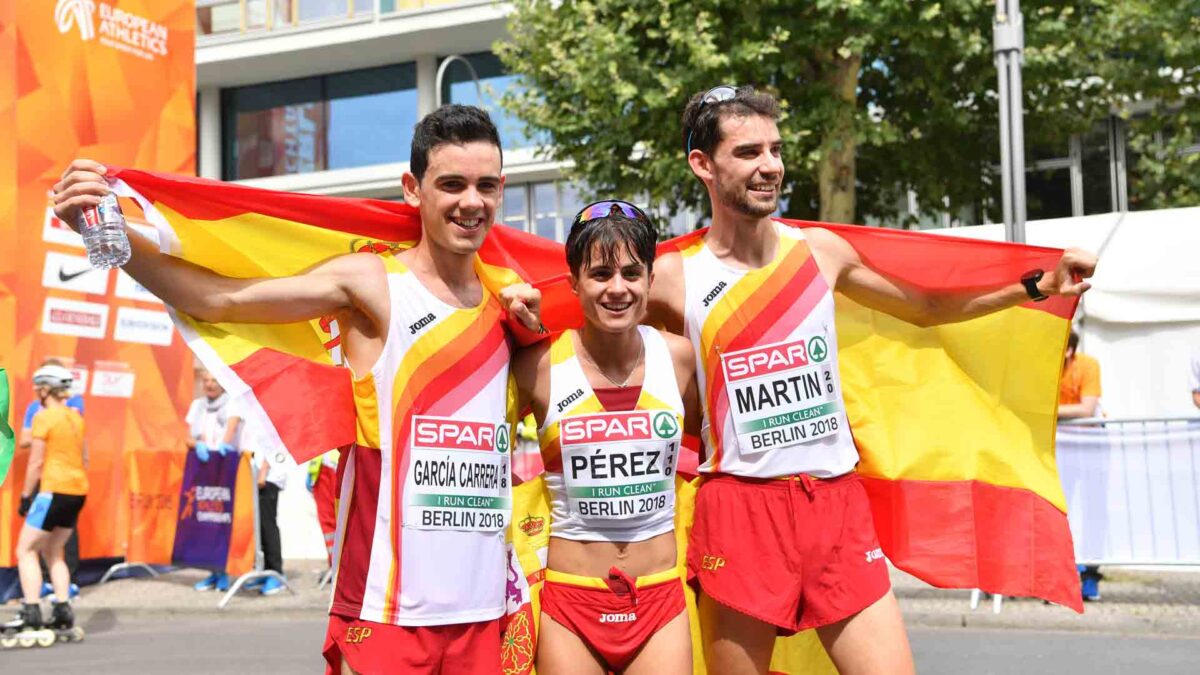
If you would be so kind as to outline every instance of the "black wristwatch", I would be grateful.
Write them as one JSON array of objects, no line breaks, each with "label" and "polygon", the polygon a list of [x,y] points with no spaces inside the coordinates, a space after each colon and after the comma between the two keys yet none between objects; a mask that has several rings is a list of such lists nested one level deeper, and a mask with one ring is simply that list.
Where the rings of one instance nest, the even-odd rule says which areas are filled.
[{"label": "black wristwatch", "polygon": [[1025,273],[1020,280],[1030,298],[1035,301],[1044,301],[1049,297],[1041,292],[1037,284],[1044,277],[1044,271],[1040,269],[1034,269]]}]

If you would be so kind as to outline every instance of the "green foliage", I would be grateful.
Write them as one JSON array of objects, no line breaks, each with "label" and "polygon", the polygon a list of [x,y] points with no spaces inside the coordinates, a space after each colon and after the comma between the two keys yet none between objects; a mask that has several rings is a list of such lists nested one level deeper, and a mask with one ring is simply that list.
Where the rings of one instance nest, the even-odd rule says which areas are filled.
[{"label": "green foliage", "polygon": [[[911,188],[926,205],[944,205],[953,213],[982,205],[993,190],[990,167],[998,162],[996,74],[992,51],[993,0],[914,2],[907,0],[515,0],[508,42],[496,46],[501,58],[527,87],[503,102],[535,132],[549,138],[549,157],[574,163],[572,173],[598,195],[649,195],[651,202],[676,210],[688,205],[704,208],[706,196],[686,165],[679,116],[690,95],[721,83],[751,83],[780,97],[790,216],[819,216],[817,170],[843,104],[834,98],[829,77],[837,60],[862,55],[857,101],[853,106],[852,138],[832,138],[857,145],[857,219],[901,220],[897,207]],[[1147,195],[1145,204],[1167,206],[1198,202],[1197,155],[1181,158],[1176,152],[1200,127],[1195,93],[1200,73],[1200,0],[1027,0],[1021,4],[1026,26],[1025,98],[1030,147],[1082,131],[1116,111],[1135,122],[1130,142],[1139,155],[1131,193]],[[1181,108],[1189,121],[1164,134]]]}]

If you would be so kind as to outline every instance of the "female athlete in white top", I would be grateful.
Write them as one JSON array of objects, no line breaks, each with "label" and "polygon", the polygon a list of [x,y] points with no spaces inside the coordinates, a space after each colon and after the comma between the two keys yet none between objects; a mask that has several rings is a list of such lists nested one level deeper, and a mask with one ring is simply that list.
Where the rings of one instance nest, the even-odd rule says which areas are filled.
[{"label": "female athlete in white top", "polygon": [[588,205],[576,216],[566,245],[574,292],[579,297],[585,319],[583,327],[522,351],[514,358],[513,371],[520,393],[520,407],[531,406],[539,425],[539,438],[551,503],[551,530],[546,581],[541,594],[542,616],[536,667],[542,674],[573,673],[691,673],[692,652],[674,529],[675,471],[684,432],[697,435],[700,419],[694,356],[688,340],[638,324],[645,318],[657,237],[650,219],[633,204],[613,200]]}]

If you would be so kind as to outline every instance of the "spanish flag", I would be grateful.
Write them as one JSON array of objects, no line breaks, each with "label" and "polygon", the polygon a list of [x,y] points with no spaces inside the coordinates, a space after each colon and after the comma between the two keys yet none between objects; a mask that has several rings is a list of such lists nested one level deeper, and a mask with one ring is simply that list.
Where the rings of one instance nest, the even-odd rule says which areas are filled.
[{"label": "spanish flag", "polygon": [[[893,564],[938,587],[981,589],[1006,595],[1039,597],[1083,611],[1063,495],[1055,468],[1054,441],[1058,376],[1076,300],[1060,298],[1026,304],[961,323],[922,329],[838,297],[836,301],[841,372],[849,417],[861,457],[858,469],[866,482],[882,547]],[[136,200],[159,233],[162,250],[231,277],[293,275],[335,255],[413,245],[420,233],[417,211],[401,203],[281,193],[203,180],[125,169],[113,172],[117,193]],[[335,366],[336,328],[327,319],[288,325],[212,325],[175,312],[177,325],[194,352],[232,394],[251,393],[256,404],[251,411],[302,461],[354,440],[354,413],[347,370]],[[843,236],[869,265],[885,274],[933,290],[989,289],[1011,283],[1032,268],[1052,269],[1061,254],[1058,250],[873,228],[784,221],[796,227],[824,226]],[[492,293],[521,278],[543,288],[543,320],[552,331],[578,325],[581,314],[567,286],[562,245],[496,225],[479,253],[481,279]],[[688,247],[704,234],[700,231],[660,244],[660,252]]]},{"label": "spanish flag", "polygon": [[[117,167],[108,172],[116,194],[134,200],[157,231],[161,251],[233,278],[256,278],[295,275],[330,258],[349,253],[412,247],[420,237],[419,213],[407,204],[377,200],[347,199],[270,191],[214,181]],[[340,367],[340,339],[332,316],[294,324],[209,324],[172,310],[173,321],[198,359],[234,398],[246,395],[247,413],[302,462],[355,441],[356,435],[351,381],[347,369]],[[506,227],[495,227],[478,255],[481,280],[491,293],[522,280],[539,280],[550,289],[565,285],[562,247],[553,242]],[[537,339],[514,320],[509,327],[524,342]]]}]

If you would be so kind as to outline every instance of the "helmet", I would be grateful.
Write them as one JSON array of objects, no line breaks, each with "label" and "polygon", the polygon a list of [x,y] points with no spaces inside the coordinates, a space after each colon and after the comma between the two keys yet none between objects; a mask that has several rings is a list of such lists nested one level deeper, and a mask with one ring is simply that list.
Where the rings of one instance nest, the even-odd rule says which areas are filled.
[{"label": "helmet", "polygon": [[73,382],[73,375],[69,370],[61,366],[53,365],[47,365],[38,369],[33,376],[33,381],[35,385],[42,386],[46,386],[52,389],[69,388]]}]

